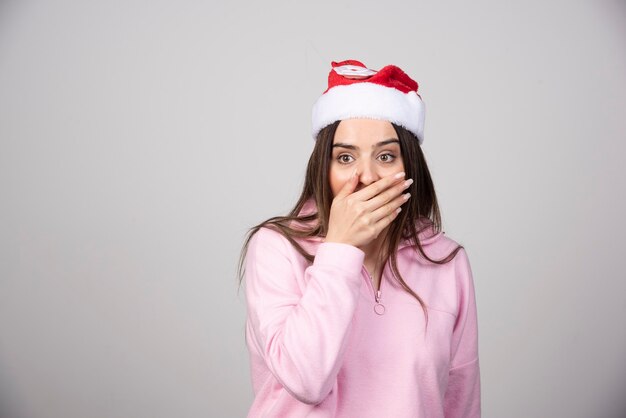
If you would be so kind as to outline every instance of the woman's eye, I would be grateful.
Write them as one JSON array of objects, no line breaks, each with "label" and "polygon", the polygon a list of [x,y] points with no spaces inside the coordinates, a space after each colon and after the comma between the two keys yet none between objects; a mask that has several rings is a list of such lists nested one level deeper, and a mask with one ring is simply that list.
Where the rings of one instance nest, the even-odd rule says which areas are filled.
[{"label": "woman's eye", "polygon": [[389,153],[384,153],[386,154],[382,154],[381,157],[389,157],[392,159],[390,161],[389,158],[383,161],[387,162],[392,161],[396,158],[395,157],[393,154]]},{"label": "woman's eye", "polygon": [[351,156],[346,154],[341,154],[343,155],[340,155],[336,158],[338,159],[340,163],[344,163],[345,164],[350,163],[344,157],[348,158],[352,158]]}]

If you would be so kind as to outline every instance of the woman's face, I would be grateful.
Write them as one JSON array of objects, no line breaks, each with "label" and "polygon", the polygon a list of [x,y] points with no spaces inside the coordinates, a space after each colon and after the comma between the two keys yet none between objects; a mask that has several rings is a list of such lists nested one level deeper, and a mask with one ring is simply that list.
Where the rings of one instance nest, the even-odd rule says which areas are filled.
[{"label": "woman's face", "polygon": [[388,175],[404,171],[404,166],[399,141],[395,130],[390,122],[384,120],[366,119],[345,119],[340,122],[334,135],[329,177],[330,186],[334,197],[349,179],[356,167],[359,181],[355,188],[355,192]]}]

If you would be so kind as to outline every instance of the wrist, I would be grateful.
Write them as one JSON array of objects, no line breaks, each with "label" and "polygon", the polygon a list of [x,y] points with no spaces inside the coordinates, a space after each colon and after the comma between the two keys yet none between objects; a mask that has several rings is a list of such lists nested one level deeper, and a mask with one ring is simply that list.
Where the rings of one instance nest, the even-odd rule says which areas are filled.
[{"label": "wrist", "polygon": [[323,240],[323,242],[336,243],[350,245],[356,247],[356,245],[348,240],[337,237],[331,236],[326,236]]}]

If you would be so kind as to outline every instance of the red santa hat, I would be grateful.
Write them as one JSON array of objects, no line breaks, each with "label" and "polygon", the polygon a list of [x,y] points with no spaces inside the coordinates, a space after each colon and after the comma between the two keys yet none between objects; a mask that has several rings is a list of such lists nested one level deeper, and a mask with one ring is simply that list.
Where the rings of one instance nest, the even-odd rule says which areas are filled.
[{"label": "red santa hat", "polygon": [[418,139],[420,146],[423,142],[424,134],[425,106],[418,92],[418,83],[412,79],[402,70],[398,66],[388,65],[377,71],[368,68],[358,60],[347,60],[339,62],[333,61],[331,70],[328,77],[328,87],[313,105],[312,114],[312,135],[315,140],[320,130],[338,120],[353,118],[368,118],[386,120],[402,126],[414,134]]}]

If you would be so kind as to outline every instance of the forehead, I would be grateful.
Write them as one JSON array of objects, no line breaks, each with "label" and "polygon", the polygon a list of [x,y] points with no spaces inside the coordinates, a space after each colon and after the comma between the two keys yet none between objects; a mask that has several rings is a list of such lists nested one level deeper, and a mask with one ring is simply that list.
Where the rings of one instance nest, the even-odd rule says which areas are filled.
[{"label": "forehead", "polygon": [[364,146],[368,148],[372,145],[381,141],[394,138],[398,138],[397,134],[391,123],[385,120],[367,119],[356,119],[343,119],[339,124],[336,130],[333,143],[347,143],[355,145],[359,147]]}]

